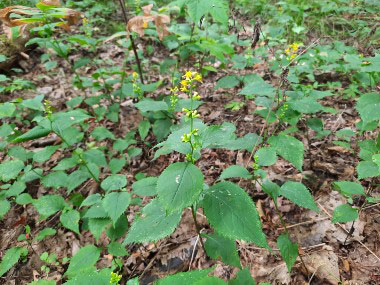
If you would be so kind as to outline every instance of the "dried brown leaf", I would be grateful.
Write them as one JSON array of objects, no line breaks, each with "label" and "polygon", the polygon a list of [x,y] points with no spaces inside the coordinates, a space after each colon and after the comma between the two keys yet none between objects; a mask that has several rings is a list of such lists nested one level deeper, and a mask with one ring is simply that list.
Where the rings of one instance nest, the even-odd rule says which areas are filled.
[{"label": "dried brown leaf", "polygon": [[56,6],[60,7],[61,5],[60,0],[41,0],[40,2],[46,5],[51,6]]}]

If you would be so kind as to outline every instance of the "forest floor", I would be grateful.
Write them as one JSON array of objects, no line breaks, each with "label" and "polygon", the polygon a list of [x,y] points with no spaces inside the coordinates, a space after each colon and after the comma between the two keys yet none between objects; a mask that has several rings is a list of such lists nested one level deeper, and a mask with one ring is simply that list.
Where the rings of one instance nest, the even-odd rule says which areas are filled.
[{"label": "forest floor", "polygon": [[[249,267],[252,275],[258,282],[269,282],[273,284],[337,284],[340,278],[346,284],[380,284],[380,204],[362,208],[359,219],[353,224],[331,224],[333,208],[345,202],[344,198],[331,187],[332,181],[352,181],[355,176],[355,167],[359,160],[351,152],[359,152],[358,146],[351,141],[352,151],[332,143],[335,139],[336,130],[353,129],[360,118],[355,108],[356,99],[331,96],[320,100],[323,106],[335,108],[337,114],[323,114],[324,128],[332,133],[322,139],[316,138],[315,132],[298,123],[299,132],[297,138],[305,144],[305,154],[303,172],[299,172],[288,162],[280,158],[276,164],[265,168],[270,179],[281,185],[286,181],[300,181],[310,189],[321,212],[317,213],[299,207],[285,199],[279,198],[279,206],[292,237],[302,247],[300,251],[307,268],[299,260],[290,274],[276,247],[276,237],[284,231],[272,201],[261,189],[260,185],[255,185],[251,182],[236,180],[254,200],[261,217],[263,228],[273,252],[242,242],[238,242],[238,251],[244,267]],[[122,275],[127,278],[141,276],[141,284],[150,284],[153,280],[174,273],[197,269],[204,269],[216,265],[214,275],[229,281],[239,270],[207,258],[200,244],[189,209],[184,211],[179,227],[169,237],[155,243],[133,244],[127,248],[130,255],[123,258],[124,265]],[[104,233],[97,242],[88,231],[79,235],[58,226],[59,220],[57,215],[40,222],[38,213],[32,205],[20,206],[12,208],[0,223],[0,257],[5,250],[20,243],[16,239],[23,231],[23,225],[30,224],[32,235],[47,226],[57,229],[57,235],[33,243],[33,252],[26,263],[20,263],[0,279],[0,284],[25,284],[42,277],[40,254],[44,252],[55,252],[59,258],[72,256],[80,247],[90,244],[101,246],[108,244],[108,238]],[[271,79],[271,85],[278,86],[279,78],[271,72],[265,62],[239,71],[227,68],[215,73],[211,72],[205,77],[200,92],[203,103],[199,110],[200,115],[207,125],[234,122],[239,137],[249,133],[260,134],[266,121],[254,112],[257,107],[252,99],[245,101],[246,105],[236,112],[224,106],[233,100],[244,100],[237,94],[240,88],[214,89],[218,79],[226,75],[258,74]],[[43,94],[57,110],[64,111],[66,101],[83,94],[72,86],[73,73],[67,63],[57,58],[58,66],[48,73],[39,59],[42,50],[31,51],[29,61],[22,62],[25,72],[14,77],[32,81],[36,86],[36,90],[18,91],[0,96],[7,101],[20,97],[26,99]],[[225,168],[231,165],[247,166],[251,160],[250,153],[245,151],[207,150],[196,163],[206,178],[205,183],[213,183]],[[171,163],[183,160],[183,156],[176,153],[159,157],[153,161],[154,153],[143,142],[138,144],[144,151],[119,173],[128,176],[128,190],[135,180],[135,175],[142,172],[147,176],[158,176]],[[142,117],[131,101],[126,100],[122,105],[118,124],[105,119],[99,122],[94,121],[92,127],[105,127],[117,136],[123,136],[131,130],[136,129]],[[111,44],[97,51],[99,57],[118,62],[123,60],[123,51],[119,46]],[[51,266],[49,278],[60,282],[66,269],[64,265]],[[37,198],[49,191],[41,185],[28,184],[27,192]],[[84,195],[97,190],[96,182],[90,180],[76,190]],[[51,169],[64,154],[58,151],[47,161],[40,166],[44,169]],[[170,78],[157,77],[156,73],[145,66],[146,82],[154,82],[160,79],[170,82]],[[110,267],[113,258],[103,254],[97,267]],[[200,224],[204,233],[211,232],[203,213],[198,212]],[[161,94],[170,95],[170,86],[164,84],[150,96]],[[129,207],[127,214],[128,220],[132,221],[140,207]],[[38,143],[23,143],[27,149],[35,149],[44,144],[44,138]],[[167,56],[163,48],[162,54],[156,53],[152,60],[159,63]],[[362,138],[373,139],[375,134],[365,131]],[[150,133],[146,139],[153,145],[158,143]],[[80,53],[70,55],[70,60],[82,57]],[[380,189],[372,189],[374,194],[380,195]],[[140,48],[144,48],[144,41],[139,41]],[[111,143],[106,140],[101,143],[106,146]],[[144,197],[143,205],[150,200]],[[83,75],[90,74],[89,68]],[[353,204],[361,205],[359,200]],[[330,78],[321,78],[326,82]],[[52,144],[59,143],[53,139]],[[364,179],[363,186],[367,183]]]}]

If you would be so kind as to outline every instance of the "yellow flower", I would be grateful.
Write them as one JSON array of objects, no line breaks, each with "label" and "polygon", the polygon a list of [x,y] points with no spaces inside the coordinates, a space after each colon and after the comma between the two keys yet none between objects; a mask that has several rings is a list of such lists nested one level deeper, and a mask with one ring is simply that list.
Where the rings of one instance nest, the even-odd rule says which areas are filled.
[{"label": "yellow flower", "polygon": [[181,83],[181,84],[183,87],[187,87],[189,84],[190,83],[186,80],[182,80]]},{"label": "yellow flower", "polygon": [[198,73],[197,73],[194,78],[195,81],[202,82],[202,76]]},{"label": "yellow flower", "polygon": [[192,79],[193,73],[194,72],[188,71],[187,71],[183,77],[183,78],[188,80],[191,79]]},{"label": "yellow flower", "polygon": [[285,52],[287,55],[290,54],[290,50],[288,49],[286,49]]}]

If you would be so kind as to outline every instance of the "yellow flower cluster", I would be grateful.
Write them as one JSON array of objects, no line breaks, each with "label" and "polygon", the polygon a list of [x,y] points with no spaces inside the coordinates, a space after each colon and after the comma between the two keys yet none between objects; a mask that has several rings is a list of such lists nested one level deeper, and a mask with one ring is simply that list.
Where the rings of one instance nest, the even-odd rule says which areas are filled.
[{"label": "yellow flower cluster", "polygon": [[179,89],[183,92],[189,92],[189,89],[193,87],[195,82],[202,82],[202,77],[199,73],[190,71],[188,71],[182,76],[183,80],[181,82],[181,86],[183,86]]},{"label": "yellow flower cluster", "polygon": [[132,81],[133,85],[132,85],[134,93],[135,94],[136,94],[139,99],[142,99],[142,91],[138,83],[137,84],[137,80],[139,76],[137,72],[133,72],[132,75]]},{"label": "yellow flower cluster", "polygon": [[298,43],[294,43],[290,45],[288,49],[285,50],[285,54],[288,56],[287,59],[290,60],[294,59],[297,55],[299,48],[302,45]]}]

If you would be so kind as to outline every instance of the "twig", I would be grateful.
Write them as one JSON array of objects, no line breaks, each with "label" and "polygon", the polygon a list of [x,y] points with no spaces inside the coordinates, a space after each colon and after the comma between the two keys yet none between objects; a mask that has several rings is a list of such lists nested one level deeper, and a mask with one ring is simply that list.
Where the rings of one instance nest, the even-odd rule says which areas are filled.
[{"label": "twig", "polygon": [[[380,258],[370,249],[358,239],[354,236],[351,237],[360,244],[366,249],[380,262]],[[329,218],[333,218],[332,217],[324,207],[318,202],[317,202],[319,206],[328,217],[329,215]],[[337,223],[338,226],[347,233],[350,233],[339,223]]]},{"label": "twig", "polygon": [[189,265],[189,270],[188,268],[189,272],[191,270],[191,266],[193,261],[195,257],[195,253],[196,251],[197,245],[201,237],[199,236],[201,235],[197,235],[197,238],[195,244],[194,244],[192,253]]},{"label": "twig", "polygon": [[[129,36],[134,54],[135,56],[138,68],[138,71],[140,76],[140,80],[143,85],[144,83],[144,82],[142,70],[140,59],[139,59],[136,46],[133,39],[132,35],[130,32]],[[126,27],[128,24],[128,20],[125,5],[123,1],[124,0],[119,0],[120,5],[122,9],[122,12],[124,20]]]},{"label": "twig", "polygon": [[[330,218],[328,217],[323,217],[323,218],[302,222],[295,224],[291,225],[287,225],[288,230],[290,228],[296,227],[301,225],[305,225],[314,223],[328,219]],[[280,228],[278,229],[280,230],[284,230],[284,228],[282,227]]]}]

